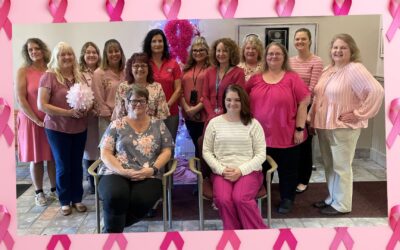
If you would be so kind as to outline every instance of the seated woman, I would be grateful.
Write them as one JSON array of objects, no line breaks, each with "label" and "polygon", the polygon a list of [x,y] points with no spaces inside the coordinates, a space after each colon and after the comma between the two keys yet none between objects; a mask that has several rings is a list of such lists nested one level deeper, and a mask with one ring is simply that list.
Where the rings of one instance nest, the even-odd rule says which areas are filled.
[{"label": "seated woman", "polygon": [[103,201],[104,219],[103,233],[121,233],[125,227],[137,222],[145,216],[148,211],[162,195],[161,168],[170,160],[173,143],[171,135],[163,121],[151,118],[146,113],[149,96],[148,89],[135,85],[128,89],[124,99],[127,116],[111,122],[103,136],[100,145],[102,163],[97,174],[101,175],[99,185],[99,194]]},{"label": "seated woman", "polygon": [[253,117],[250,111],[249,97],[241,86],[234,84],[227,87],[223,95],[224,104],[223,107],[224,113],[212,119],[206,128],[203,145],[203,157],[212,170],[211,180],[213,184],[213,196],[223,223],[224,230],[245,229],[263,229],[267,228],[257,207],[255,198],[263,182],[262,165],[266,158],[266,144],[263,129],[259,122]]}]

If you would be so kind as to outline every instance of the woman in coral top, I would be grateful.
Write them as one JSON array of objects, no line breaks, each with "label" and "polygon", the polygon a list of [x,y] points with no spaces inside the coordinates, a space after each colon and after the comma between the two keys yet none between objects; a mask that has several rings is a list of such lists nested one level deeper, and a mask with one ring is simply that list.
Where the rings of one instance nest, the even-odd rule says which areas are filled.
[{"label": "woman in coral top", "polygon": [[336,215],[351,212],[352,208],[353,181],[352,164],[358,139],[362,128],[367,128],[368,120],[376,115],[380,108],[384,94],[383,88],[379,83],[360,62],[360,52],[353,38],[347,34],[338,34],[332,39],[330,52],[331,64],[323,72],[319,81],[314,90],[314,100],[310,112],[311,127],[315,128],[319,139],[321,154],[323,159],[329,195],[325,200],[314,203],[315,207],[319,208],[321,213],[327,215]]}]

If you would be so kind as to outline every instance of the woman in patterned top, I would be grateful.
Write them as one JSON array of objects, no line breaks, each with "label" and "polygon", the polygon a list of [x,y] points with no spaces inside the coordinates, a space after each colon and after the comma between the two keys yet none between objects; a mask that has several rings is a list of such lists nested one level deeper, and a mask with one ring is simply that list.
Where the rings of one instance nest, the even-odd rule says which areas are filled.
[{"label": "woman in patterned top", "polygon": [[161,170],[171,157],[171,150],[173,143],[171,135],[163,121],[151,118],[146,111],[149,99],[149,93],[147,89],[135,84],[128,89],[124,99],[127,116],[112,121],[104,134],[100,146],[102,163],[98,173],[100,175],[99,192],[103,201],[104,217],[103,233],[121,233],[125,227],[137,222],[142,219],[160,197],[162,193]]},{"label": "woman in patterned top", "polygon": [[241,51],[241,62],[237,65],[244,70],[245,76],[245,80],[248,81],[252,75],[263,72],[264,67],[263,57],[264,51],[263,44],[257,35],[253,34],[248,34],[244,40]]}]

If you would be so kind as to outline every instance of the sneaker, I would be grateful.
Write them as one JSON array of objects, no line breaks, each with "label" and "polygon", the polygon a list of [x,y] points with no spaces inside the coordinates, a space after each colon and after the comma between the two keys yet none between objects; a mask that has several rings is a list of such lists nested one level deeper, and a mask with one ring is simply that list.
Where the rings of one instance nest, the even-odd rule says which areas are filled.
[{"label": "sneaker", "polygon": [[49,201],[57,201],[58,199],[56,192],[50,192],[49,191],[48,196]]},{"label": "sneaker", "polygon": [[41,192],[35,195],[35,204],[38,206],[42,206],[42,207],[47,205],[47,200],[43,192]]}]

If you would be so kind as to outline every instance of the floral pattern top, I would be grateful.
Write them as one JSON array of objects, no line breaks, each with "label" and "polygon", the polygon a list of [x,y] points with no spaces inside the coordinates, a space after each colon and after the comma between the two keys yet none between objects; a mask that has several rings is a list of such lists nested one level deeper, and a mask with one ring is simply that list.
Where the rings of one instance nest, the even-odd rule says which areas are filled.
[{"label": "floral pattern top", "polygon": [[[137,133],[128,123],[125,117],[112,121],[105,132],[99,145],[100,149],[107,149],[113,151],[115,156],[121,163],[125,163],[128,169],[129,168],[137,170],[153,165],[163,149],[169,147],[173,147],[174,145],[171,135],[163,121],[156,119],[151,119],[148,129],[141,133]],[[118,174],[102,163],[99,168],[98,174],[103,175]],[[155,177],[161,179],[163,170],[159,172]]]}]

